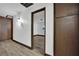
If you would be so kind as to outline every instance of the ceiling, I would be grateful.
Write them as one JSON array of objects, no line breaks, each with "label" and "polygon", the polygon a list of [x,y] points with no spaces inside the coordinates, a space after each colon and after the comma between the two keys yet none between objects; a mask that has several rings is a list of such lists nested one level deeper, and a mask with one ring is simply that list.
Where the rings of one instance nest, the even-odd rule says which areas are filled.
[{"label": "ceiling", "polygon": [[[26,6],[25,8],[22,4],[18,3],[0,3],[0,16],[4,16],[9,15],[13,16],[17,14],[18,12],[22,12],[22,11],[26,10]],[[27,4],[27,6],[30,6],[30,4]]]}]

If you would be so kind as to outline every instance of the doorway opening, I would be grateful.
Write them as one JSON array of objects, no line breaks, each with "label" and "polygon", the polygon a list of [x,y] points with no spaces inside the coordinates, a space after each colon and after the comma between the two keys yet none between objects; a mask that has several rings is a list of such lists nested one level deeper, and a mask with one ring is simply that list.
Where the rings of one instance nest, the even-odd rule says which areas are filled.
[{"label": "doorway opening", "polygon": [[41,55],[45,55],[45,43],[46,37],[45,39],[46,35],[46,13],[45,8],[46,7],[42,8],[33,12],[32,12],[31,16],[32,14],[32,18],[31,22],[32,20],[31,25],[31,32],[32,30],[31,34],[32,38],[31,36],[31,42],[32,46],[31,44],[33,50],[38,51],[36,52],[43,54]]}]

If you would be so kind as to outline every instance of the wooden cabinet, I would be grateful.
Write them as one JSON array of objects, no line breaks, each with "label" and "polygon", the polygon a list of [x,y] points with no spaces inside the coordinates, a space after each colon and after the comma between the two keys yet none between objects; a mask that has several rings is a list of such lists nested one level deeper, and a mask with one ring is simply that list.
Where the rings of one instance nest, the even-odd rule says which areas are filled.
[{"label": "wooden cabinet", "polygon": [[77,8],[79,7],[78,4],[70,3],[57,3],[59,4],[55,4],[55,12],[56,10],[55,15],[56,13],[55,17],[59,17],[66,16],[74,14],[78,14],[79,9]]},{"label": "wooden cabinet", "polygon": [[[79,8],[76,8],[79,6],[75,4],[55,4],[55,9],[56,7],[55,11],[56,15],[55,16],[55,51],[54,51],[56,56],[70,56],[75,55],[73,56],[78,55],[79,55],[79,15],[78,14],[74,14],[78,12],[79,11],[75,11]],[[73,15],[70,15],[68,14],[72,14],[73,12]],[[69,9],[69,10],[66,9],[70,8]],[[66,16],[63,16],[64,15]]]}]

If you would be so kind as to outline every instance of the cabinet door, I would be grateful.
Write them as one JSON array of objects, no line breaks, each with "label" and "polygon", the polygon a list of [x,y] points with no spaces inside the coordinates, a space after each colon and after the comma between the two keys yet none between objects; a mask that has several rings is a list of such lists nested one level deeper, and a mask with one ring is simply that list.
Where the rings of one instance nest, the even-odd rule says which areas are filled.
[{"label": "cabinet door", "polygon": [[79,7],[77,3],[58,3],[56,4],[55,5],[55,12],[56,10],[55,14],[57,15],[54,16],[59,17],[66,16],[76,14],[78,14],[79,8],[77,7]]},{"label": "cabinet door", "polygon": [[79,55],[79,37],[78,39],[79,35],[78,37],[79,29],[79,21],[78,17],[79,17],[78,15],[72,15],[74,16],[70,16],[61,18],[56,18],[55,21],[55,55]]}]

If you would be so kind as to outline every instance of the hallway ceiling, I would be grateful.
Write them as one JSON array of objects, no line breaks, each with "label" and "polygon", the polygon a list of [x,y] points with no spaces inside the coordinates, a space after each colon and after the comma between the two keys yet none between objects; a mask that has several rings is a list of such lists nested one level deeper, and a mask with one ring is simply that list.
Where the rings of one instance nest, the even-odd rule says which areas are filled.
[{"label": "hallway ceiling", "polygon": [[4,16],[9,15],[13,16],[17,14],[18,12],[22,12],[22,11],[26,10],[26,7],[23,6],[19,3],[0,3],[0,16]]}]

